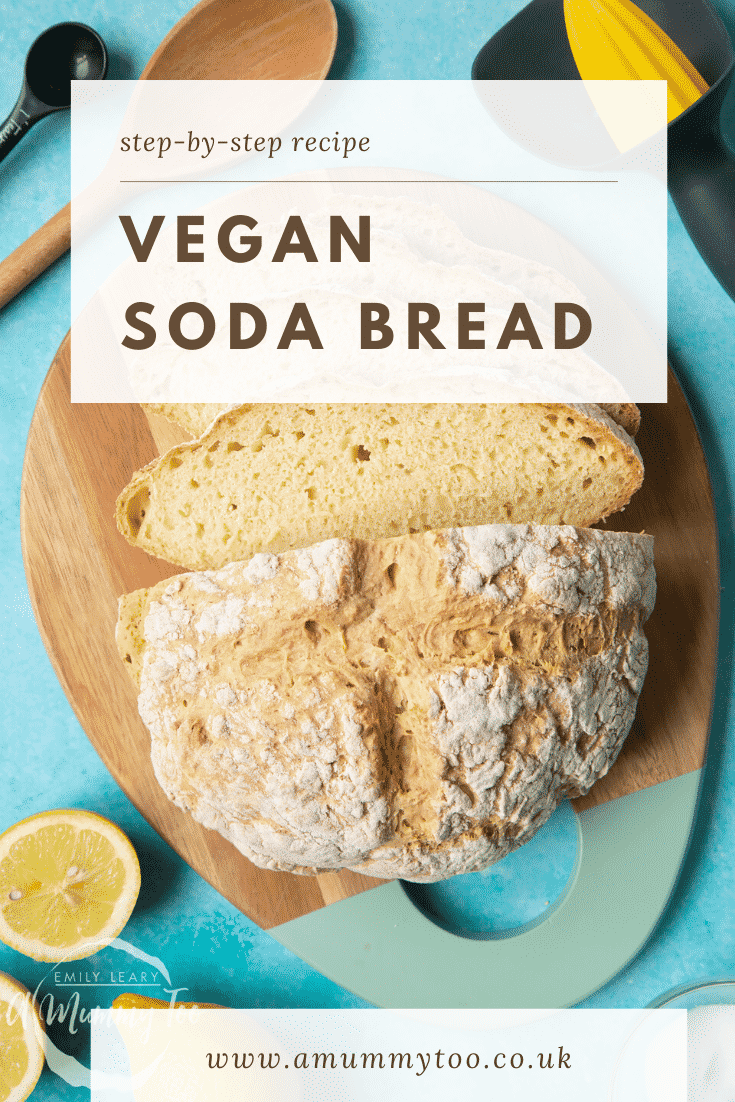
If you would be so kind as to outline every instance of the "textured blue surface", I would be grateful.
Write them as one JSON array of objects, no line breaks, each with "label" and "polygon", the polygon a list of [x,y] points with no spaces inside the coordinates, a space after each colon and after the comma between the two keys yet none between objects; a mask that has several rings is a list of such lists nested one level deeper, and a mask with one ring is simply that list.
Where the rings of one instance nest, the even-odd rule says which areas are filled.
[{"label": "textured blue surface", "polygon": [[[123,797],[85,738],[57,682],[38,635],[28,601],[22,565],[18,521],[20,479],[26,434],[41,381],[68,326],[69,258],[64,258],[0,314],[0,559],[5,583],[0,590],[0,634],[5,665],[0,828],[50,806],[83,806],[108,814],[131,836],[142,858],[144,883],[141,899],[124,936],[165,962],[175,986],[189,987],[189,997],[242,1006],[359,1006],[362,1002],[314,973],[236,911],[175,856]],[[704,267],[672,207],[669,222],[669,352],[697,418],[712,474],[720,529],[723,596],[719,684],[703,798],[692,848],[673,901],[651,941],[626,970],[585,1002],[586,1007],[643,1006],[672,986],[710,976],[735,974],[735,795],[732,655],[733,571],[732,497],[735,468],[735,307]],[[477,50],[522,4],[511,0],[496,4],[403,0],[338,0],[340,43],[332,75],[341,78],[467,78]],[[111,77],[134,78],[161,39],[189,6],[188,0],[134,0],[122,6],[105,0],[30,0],[0,4],[0,112],[10,111],[19,87],[25,52],[35,36],[52,23],[68,19],[86,21],[100,31],[111,49]],[[69,122],[64,114],[42,121],[0,167],[0,256],[5,256],[68,200]],[[0,945],[0,967],[34,987],[44,973],[37,965]],[[34,1098],[82,1097],[46,1070]],[[735,0],[717,4],[732,34],[735,23]],[[69,1051],[73,1039],[62,1029]]]},{"label": "textured blue surface", "polygon": [[479,872],[459,875],[434,884],[411,884],[406,886],[410,898],[426,915],[450,932],[484,936],[506,930],[515,930],[542,917],[562,895],[575,869],[578,849],[578,832],[577,818],[569,802],[565,799],[546,823],[530,841],[502,860]]}]

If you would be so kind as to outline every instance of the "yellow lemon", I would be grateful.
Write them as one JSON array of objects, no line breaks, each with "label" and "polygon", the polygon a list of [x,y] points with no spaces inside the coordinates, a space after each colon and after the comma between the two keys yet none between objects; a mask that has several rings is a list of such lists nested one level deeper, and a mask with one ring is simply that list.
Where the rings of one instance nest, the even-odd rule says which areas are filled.
[{"label": "yellow lemon", "polygon": [[108,944],[119,934],[132,912],[140,887],[140,869],[135,851],[126,836],[109,820],[90,812],[71,809],[42,812],[18,823],[0,836],[0,939],[18,951],[37,960],[50,962],[76,960],[91,955]]},{"label": "yellow lemon", "polygon": [[[123,992],[115,998],[112,1004],[112,1008],[125,1010],[138,1009],[167,1009],[171,1004],[166,1001],[135,993]],[[174,1008],[223,1009],[220,1005],[216,1004],[188,1002],[175,1002]]]},{"label": "yellow lemon", "polygon": [[0,1102],[23,1102],[31,1093],[39,1077],[44,1064],[43,1029],[37,1009],[29,992],[25,987],[6,974],[0,972]]}]

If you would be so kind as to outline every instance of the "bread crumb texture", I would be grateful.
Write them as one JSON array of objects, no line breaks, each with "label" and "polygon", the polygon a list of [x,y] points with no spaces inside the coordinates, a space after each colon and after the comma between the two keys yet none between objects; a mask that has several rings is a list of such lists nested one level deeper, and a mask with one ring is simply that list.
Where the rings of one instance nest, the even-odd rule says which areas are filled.
[{"label": "bread crumb texture", "polygon": [[501,523],[571,524],[586,528],[625,506],[643,480],[643,466],[636,446],[624,430],[597,406],[532,404],[499,405],[329,405],[312,407],[280,405],[242,406],[221,414],[200,439],[175,447],[135,475],[117,501],[117,525],[131,544],[188,569],[214,569],[263,551],[277,553],[335,537],[371,539],[449,527]]},{"label": "bread crumb texture", "polygon": [[484,868],[530,839],[565,795],[581,795],[610,768],[630,728],[647,666],[647,645],[642,628],[652,609],[655,593],[652,540],[649,536],[534,525],[487,525],[374,541],[335,539],[282,555],[265,552],[215,571],[185,574],[121,599],[117,645],[139,688],[139,711],[150,732],[153,767],[167,797],[205,826],[217,830],[258,866],[311,874],[345,867],[377,877],[429,881]]}]

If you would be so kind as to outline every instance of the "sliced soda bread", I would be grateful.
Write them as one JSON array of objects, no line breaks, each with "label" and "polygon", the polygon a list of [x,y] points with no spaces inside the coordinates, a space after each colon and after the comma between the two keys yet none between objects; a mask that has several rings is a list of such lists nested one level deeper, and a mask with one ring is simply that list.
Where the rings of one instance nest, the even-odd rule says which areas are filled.
[{"label": "sliced soda bread", "polygon": [[596,406],[537,404],[499,405],[325,405],[313,407],[280,405],[239,406],[219,416],[200,439],[174,447],[135,475],[117,501],[116,518],[120,531],[135,546],[189,569],[216,568],[262,551],[279,552],[333,537],[384,538],[410,532],[466,525],[513,522],[589,526],[625,506],[643,480],[642,459],[629,435]]},{"label": "sliced soda bread", "polygon": [[[155,414],[160,414],[195,437],[202,435],[211,424],[216,417],[232,407],[224,404],[206,403],[172,404],[161,403],[159,404],[143,404],[144,409]],[[599,407],[628,433],[631,437],[635,436],[640,426],[640,411],[634,403],[600,403]]]},{"label": "sliced soda bread", "polygon": [[629,436],[635,437],[640,427],[641,419],[641,415],[639,407],[632,403],[601,403],[600,408],[620,426],[627,432]]}]

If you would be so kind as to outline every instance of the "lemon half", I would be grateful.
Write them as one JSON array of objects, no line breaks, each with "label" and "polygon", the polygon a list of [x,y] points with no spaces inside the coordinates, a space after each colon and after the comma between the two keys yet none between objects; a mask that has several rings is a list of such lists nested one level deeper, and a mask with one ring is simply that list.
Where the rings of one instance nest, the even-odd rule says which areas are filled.
[{"label": "lemon half", "polygon": [[[170,1009],[170,1002],[136,993],[123,992],[115,998],[112,1004],[112,1009],[121,1010]],[[189,1009],[226,1009],[219,1004],[212,1004],[201,1002],[174,1002],[174,1009],[182,1008]]]},{"label": "lemon half", "polygon": [[41,1073],[44,1062],[43,1039],[44,1033],[38,1011],[28,990],[10,976],[0,972],[0,1102],[23,1102],[31,1093]]},{"label": "lemon half", "polygon": [[140,887],[140,869],[135,851],[126,836],[110,821],[91,812],[71,809],[44,812],[19,822],[0,836],[0,939],[18,951],[39,961],[55,962],[76,960],[91,955],[108,944],[119,934],[132,912]]}]

